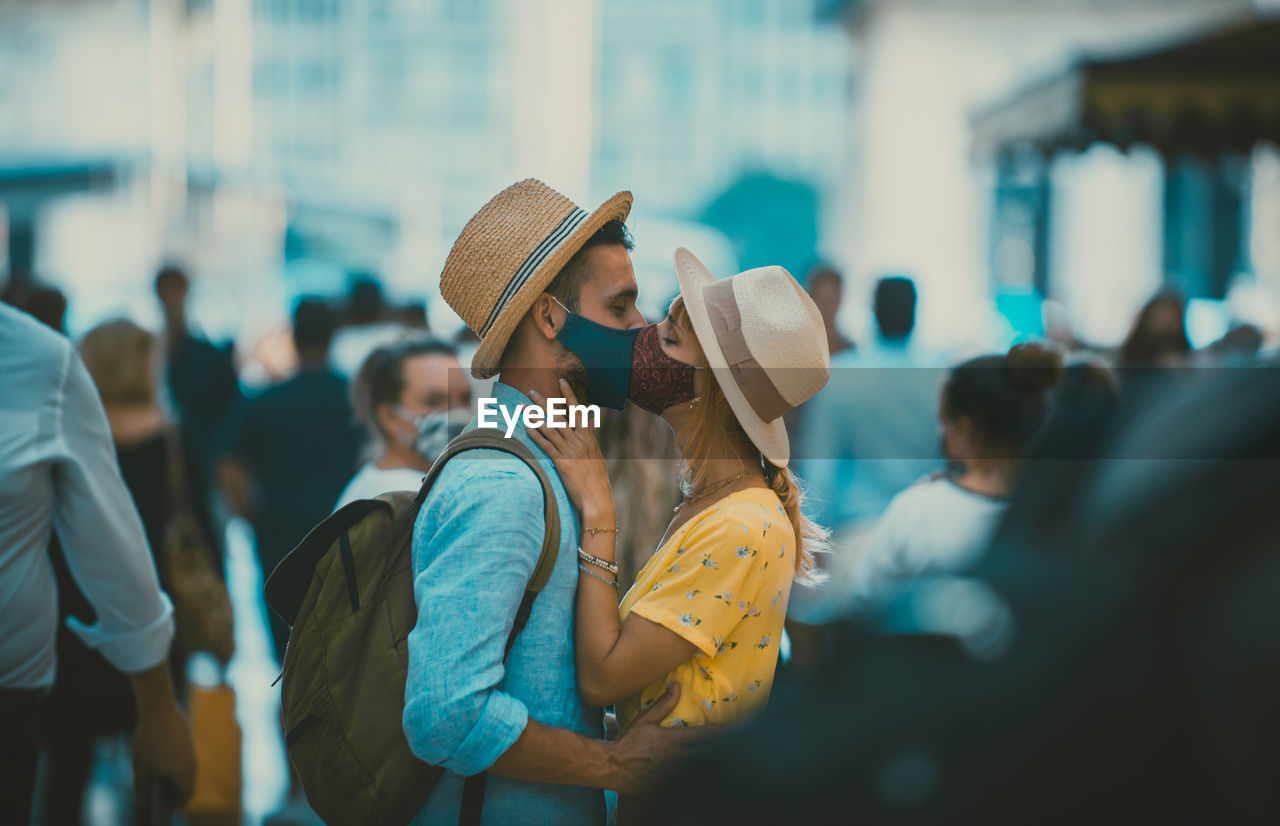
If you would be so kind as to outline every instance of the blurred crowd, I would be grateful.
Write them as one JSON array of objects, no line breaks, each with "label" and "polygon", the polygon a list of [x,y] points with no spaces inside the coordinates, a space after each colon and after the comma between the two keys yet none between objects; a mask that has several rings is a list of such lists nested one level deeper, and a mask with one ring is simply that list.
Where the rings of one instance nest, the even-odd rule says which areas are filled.
[{"label": "blurred crowd", "polygon": [[[917,288],[909,276],[884,277],[873,290],[874,336],[857,342],[841,331],[842,274],[823,265],[802,279],[824,319],[832,366],[830,385],[789,417],[798,474],[809,489],[813,517],[834,531],[821,587],[796,590],[788,616],[789,654],[774,704],[751,723],[706,747],[696,785],[675,782],[650,798],[654,823],[781,822],[802,809],[820,820],[848,811],[882,812],[875,823],[929,811],[960,822],[983,810],[987,822],[1067,821],[1118,799],[1119,812],[1252,814],[1276,802],[1261,762],[1280,721],[1269,707],[1280,670],[1261,630],[1276,632],[1277,520],[1265,494],[1277,490],[1277,384],[1261,330],[1240,325],[1206,348],[1190,346],[1182,297],[1163,291],[1144,305],[1119,349],[1096,348],[1065,334],[958,361],[917,344]],[[264,389],[248,393],[233,347],[207,340],[188,318],[189,274],[167,266],[154,279],[164,327],[152,332],[123,317],[94,326],[76,345],[104,406],[117,460],[166,588],[166,554],[176,513],[189,515],[221,578],[227,521],[238,515],[253,525],[259,562],[267,574],[314,526],[342,504],[390,490],[415,489],[447,442],[465,426],[486,386],[467,371],[475,336],[439,337],[427,329],[422,307],[392,308],[372,275],[354,278],[348,296],[300,298],[292,311],[292,369]],[[62,624],[58,636],[58,677],[45,710],[39,823],[78,822],[97,739],[130,730],[136,718],[127,680]],[[679,493],[667,464],[675,443],[660,421],[628,411],[607,416],[601,435],[618,499],[620,581],[629,583],[661,537]],[[68,299],[51,287],[8,289],[3,300],[62,334]],[[93,616],[56,539],[51,543],[61,620]],[[179,696],[185,684],[187,651],[175,643],[168,669]],[[270,631],[279,663],[290,629],[273,615]],[[1033,748],[1055,757],[1031,770],[1020,758]],[[763,743],[775,757],[764,763],[741,757]],[[1063,802],[1052,815],[1035,808],[1047,793]],[[735,810],[711,812],[733,787]],[[1091,760],[1115,769],[1114,780],[1103,780]]]}]

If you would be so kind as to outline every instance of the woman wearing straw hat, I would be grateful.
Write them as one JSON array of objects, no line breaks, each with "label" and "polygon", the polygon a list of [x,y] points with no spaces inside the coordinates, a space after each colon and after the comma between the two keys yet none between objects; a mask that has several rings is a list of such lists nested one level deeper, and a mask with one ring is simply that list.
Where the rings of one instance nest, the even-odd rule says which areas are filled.
[{"label": "woman wearing straw hat", "polygon": [[[554,461],[582,521],[576,628],[576,654],[580,692],[589,703],[616,704],[623,726],[662,695],[670,682],[680,684],[680,700],[663,725],[692,726],[731,722],[763,704],[771,689],[791,583],[813,579],[812,557],[825,543],[826,532],[800,514],[801,494],[788,468],[789,442],[782,415],[819,392],[829,376],[829,353],[820,312],[796,281],[780,266],[755,269],[717,281],[688,250],[678,249],[675,257],[680,290],[665,321],[642,330],[636,338],[629,395],[636,405],[662,416],[677,433],[684,498],[663,540],[618,608],[616,590],[614,507],[605,466],[593,433],[585,428],[529,431]],[[573,404],[573,393],[566,383],[561,389]]]}]

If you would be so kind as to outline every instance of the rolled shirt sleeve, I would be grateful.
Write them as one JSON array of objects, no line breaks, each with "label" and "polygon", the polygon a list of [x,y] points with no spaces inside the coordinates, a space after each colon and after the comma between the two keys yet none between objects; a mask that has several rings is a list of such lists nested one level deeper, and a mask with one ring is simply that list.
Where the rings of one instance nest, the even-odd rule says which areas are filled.
[{"label": "rolled shirt sleeve", "polygon": [[542,489],[532,471],[515,458],[496,451],[472,450],[451,461],[439,476],[418,517],[413,542],[417,622],[409,637],[409,663],[403,724],[409,744],[419,759],[468,776],[487,769],[518,740],[529,719],[526,704],[500,688],[505,674],[504,650],[520,602],[540,553],[544,532]]},{"label": "rolled shirt sleeve", "polygon": [[106,416],[93,382],[78,355],[69,347],[62,379],[62,404],[57,411],[56,433],[59,443],[54,470],[54,526],[64,548],[69,570],[96,613],[97,620],[91,627],[70,618],[67,624],[89,646],[100,652],[117,669],[128,674],[148,669],[166,660],[174,633],[172,604],[160,589],[155,566],[137,510],[121,476]]}]

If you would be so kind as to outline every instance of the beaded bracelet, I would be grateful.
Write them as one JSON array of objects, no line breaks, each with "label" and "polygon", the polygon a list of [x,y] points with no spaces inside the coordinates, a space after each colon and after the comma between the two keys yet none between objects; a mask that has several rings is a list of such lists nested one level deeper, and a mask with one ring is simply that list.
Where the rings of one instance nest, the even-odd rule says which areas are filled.
[{"label": "beaded bracelet", "polygon": [[618,573],[618,565],[591,554],[579,547],[578,554],[580,560],[593,564],[603,569],[616,576]]},{"label": "beaded bracelet", "polygon": [[604,577],[596,573],[586,566],[580,563],[578,567],[580,571],[602,582],[615,588],[616,589],[618,582],[616,578],[611,580]]}]

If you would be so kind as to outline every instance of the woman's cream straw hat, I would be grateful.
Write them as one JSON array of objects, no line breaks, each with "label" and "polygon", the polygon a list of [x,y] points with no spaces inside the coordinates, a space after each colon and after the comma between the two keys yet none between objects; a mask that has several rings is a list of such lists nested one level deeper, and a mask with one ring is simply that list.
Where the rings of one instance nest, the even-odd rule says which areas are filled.
[{"label": "woman's cream straw hat", "polygon": [[609,220],[626,221],[633,200],[630,192],[619,192],[590,214],[539,180],[528,178],[505,189],[486,204],[470,219],[453,245],[441,275],[441,292],[446,302],[482,340],[472,362],[472,374],[481,379],[497,374],[499,361],[512,333],[536,299],[584,243]]},{"label": "woman's cream straw hat", "polygon": [[678,248],[675,254],[676,271],[681,294],[696,336],[723,393],[748,437],[768,460],[779,468],[787,466],[790,456],[788,436],[782,415],[814,396],[826,383],[831,372],[826,330],[817,306],[793,277],[782,267],[772,266],[749,270],[719,281],[686,249]]}]

